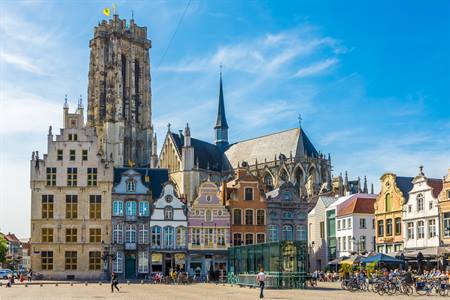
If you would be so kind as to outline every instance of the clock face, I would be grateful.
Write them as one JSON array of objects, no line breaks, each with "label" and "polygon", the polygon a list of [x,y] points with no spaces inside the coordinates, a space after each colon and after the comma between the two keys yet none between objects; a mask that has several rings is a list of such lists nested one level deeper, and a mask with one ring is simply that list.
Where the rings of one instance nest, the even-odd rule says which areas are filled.
[{"label": "clock face", "polygon": [[171,203],[173,199],[174,198],[170,195],[166,195],[165,198],[165,200],[167,203]]}]

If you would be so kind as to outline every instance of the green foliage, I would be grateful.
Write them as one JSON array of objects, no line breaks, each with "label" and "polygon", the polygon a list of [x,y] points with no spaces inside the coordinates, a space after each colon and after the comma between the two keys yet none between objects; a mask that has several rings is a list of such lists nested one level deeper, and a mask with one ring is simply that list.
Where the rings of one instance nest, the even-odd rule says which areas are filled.
[{"label": "green foliage", "polygon": [[1,235],[0,236],[0,263],[4,263],[6,260],[6,256],[8,249],[8,244],[5,238]]},{"label": "green foliage", "polygon": [[340,264],[339,273],[340,271],[341,275],[345,274],[346,273],[351,273],[352,271],[352,265],[348,264]]}]

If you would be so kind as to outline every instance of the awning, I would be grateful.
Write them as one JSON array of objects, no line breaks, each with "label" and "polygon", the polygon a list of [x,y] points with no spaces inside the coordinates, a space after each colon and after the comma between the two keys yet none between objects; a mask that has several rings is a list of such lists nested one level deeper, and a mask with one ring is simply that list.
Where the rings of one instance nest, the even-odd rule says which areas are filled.
[{"label": "awning", "polygon": [[363,263],[389,263],[398,264],[403,263],[403,261],[387,255],[385,254],[380,253],[369,257],[364,258],[360,261]]}]

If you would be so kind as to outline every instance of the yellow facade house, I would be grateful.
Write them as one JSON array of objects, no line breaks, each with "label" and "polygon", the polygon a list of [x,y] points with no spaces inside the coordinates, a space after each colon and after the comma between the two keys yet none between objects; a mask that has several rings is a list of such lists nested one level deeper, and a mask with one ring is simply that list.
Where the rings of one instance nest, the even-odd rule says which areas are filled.
[{"label": "yellow facade house", "polygon": [[42,273],[45,279],[101,279],[104,274],[104,265],[103,256],[104,246],[111,243],[111,194],[113,183],[113,162],[101,159],[98,146],[98,139],[94,128],[85,127],[81,98],[76,113],[68,113],[67,98],[64,107],[64,126],[54,139],[51,126],[49,129],[47,154],[40,158],[38,152],[33,152],[30,168],[31,176],[31,266],[34,273]]},{"label": "yellow facade house", "polygon": [[444,246],[450,246],[450,167],[448,173],[443,179],[443,187],[438,199],[439,203],[441,233],[441,240]]},{"label": "yellow facade house", "polygon": [[380,178],[381,182],[381,189],[375,203],[376,251],[380,253],[391,253],[401,251],[403,248],[403,232],[402,223],[403,207],[409,196],[408,192],[412,189],[412,177],[401,177],[391,173],[386,173]]}]

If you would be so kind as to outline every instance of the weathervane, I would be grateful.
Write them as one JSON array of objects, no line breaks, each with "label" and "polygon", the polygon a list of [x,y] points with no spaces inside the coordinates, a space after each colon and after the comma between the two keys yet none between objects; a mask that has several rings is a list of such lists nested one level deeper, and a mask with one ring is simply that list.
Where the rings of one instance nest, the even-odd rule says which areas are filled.
[{"label": "weathervane", "polygon": [[298,115],[299,128],[301,128],[301,124],[302,120],[301,114]]}]

